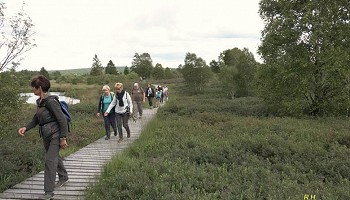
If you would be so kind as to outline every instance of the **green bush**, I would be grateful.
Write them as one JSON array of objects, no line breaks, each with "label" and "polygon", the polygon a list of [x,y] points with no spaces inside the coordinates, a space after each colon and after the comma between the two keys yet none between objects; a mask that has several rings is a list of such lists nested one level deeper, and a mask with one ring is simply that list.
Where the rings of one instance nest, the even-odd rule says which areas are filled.
[{"label": "green bush", "polygon": [[269,117],[267,113],[259,100],[255,98],[248,98],[231,100],[218,97],[213,88],[211,92],[205,91],[201,94],[190,94],[174,91],[176,98],[171,98],[166,105],[158,109],[157,116],[143,131],[139,139],[120,155],[116,157],[106,166],[100,180],[87,193],[86,199],[292,199],[303,199],[306,194],[316,195],[316,199],[350,199],[350,194],[347,189],[350,185],[349,178],[349,164],[348,131],[350,127],[347,119],[331,118],[316,119],[302,118],[298,119],[288,118]]}]

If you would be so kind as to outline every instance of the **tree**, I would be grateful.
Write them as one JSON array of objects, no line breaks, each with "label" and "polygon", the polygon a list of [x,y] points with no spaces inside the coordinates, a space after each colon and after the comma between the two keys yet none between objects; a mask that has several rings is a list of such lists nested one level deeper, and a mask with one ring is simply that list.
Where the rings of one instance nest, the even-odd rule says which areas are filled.
[{"label": "tree", "polygon": [[96,54],[95,55],[93,59],[93,63],[91,68],[90,75],[94,76],[98,76],[103,74],[103,67],[101,63]]},{"label": "tree", "polygon": [[135,53],[132,63],[131,70],[132,71],[136,73],[141,77],[144,79],[146,78],[150,78],[153,67],[153,62],[150,55],[148,53],[144,53],[140,55],[137,53]]},{"label": "tree", "polygon": [[164,71],[164,78],[169,79],[174,77],[174,75],[172,71],[171,71],[169,67],[166,67]]},{"label": "tree", "polygon": [[52,73],[53,79],[57,81],[57,79],[58,79],[62,76],[60,72],[61,71],[56,71]]},{"label": "tree", "polygon": [[349,107],[349,96],[346,85],[348,85],[347,78],[349,75],[350,53],[350,27],[349,2],[341,0],[309,1],[290,1],[284,0],[280,1],[266,0],[260,1],[260,15],[265,22],[265,27],[262,33],[262,41],[259,51],[265,64],[259,68],[258,79],[258,92],[266,101],[270,105],[278,103],[277,106],[282,112],[289,113],[297,113],[301,114],[305,112],[312,115],[318,115],[336,113],[344,110]]},{"label": "tree", "polygon": [[213,60],[209,63],[210,69],[211,67],[212,72],[217,73],[221,72],[220,71],[220,67],[219,62],[218,62],[214,60]]},{"label": "tree", "polygon": [[49,79],[50,79],[50,76],[47,70],[46,70],[43,66],[39,72],[39,74],[43,75],[44,76]]},{"label": "tree", "polygon": [[128,67],[126,66],[125,65],[124,71],[124,75],[128,75],[130,72]]},{"label": "tree", "polygon": [[254,75],[256,71],[257,62],[256,62],[252,53],[246,48],[242,50],[237,48],[226,50],[220,54],[219,58],[220,68],[221,70],[219,74],[220,80],[228,96],[232,98],[237,97],[247,96],[252,94],[253,90],[253,85]]},{"label": "tree", "polygon": [[202,86],[203,87],[209,82],[210,78],[212,75],[211,69],[207,66],[205,61],[201,58],[196,56],[196,54],[192,53],[187,53],[185,57],[184,64],[185,65],[181,66],[180,70],[185,80],[185,83],[189,86],[195,91],[197,92],[202,90]]},{"label": "tree", "polygon": [[107,65],[105,69],[105,74],[111,74],[118,75],[119,73],[117,70],[117,69],[113,62],[110,60]]},{"label": "tree", "polygon": [[9,18],[5,18],[4,11],[6,8],[5,3],[0,2],[0,35],[1,33],[0,42],[0,52],[1,56],[0,65],[0,72],[7,68],[8,64],[12,63],[12,68],[16,68],[20,62],[24,58],[20,57],[26,52],[37,46],[31,42],[33,42],[32,36],[34,35],[33,29],[33,25],[31,19],[24,11],[23,5],[20,12],[16,15]]},{"label": "tree", "polygon": [[151,73],[153,78],[157,79],[155,80],[163,79],[164,77],[164,70],[161,64],[157,63],[153,69]]}]

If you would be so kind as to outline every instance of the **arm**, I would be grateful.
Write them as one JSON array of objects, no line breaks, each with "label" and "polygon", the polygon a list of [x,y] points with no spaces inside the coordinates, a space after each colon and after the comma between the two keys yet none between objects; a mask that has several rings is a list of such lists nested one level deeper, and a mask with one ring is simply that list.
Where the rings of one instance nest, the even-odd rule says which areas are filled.
[{"label": "arm", "polygon": [[64,138],[67,136],[68,130],[68,126],[67,121],[61,109],[61,107],[58,101],[58,99],[51,99],[46,102],[46,107],[56,119],[60,129],[60,138]]},{"label": "arm", "polygon": [[133,108],[132,100],[131,99],[130,95],[127,95],[129,93],[126,93],[126,96],[127,103],[130,109],[130,114],[132,114]]},{"label": "arm", "polygon": [[113,99],[109,106],[104,114],[104,116],[107,116],[108,114],[111,110],[116,104],[117,99],[115,94],[113,97]]},{"label": "arm", "polygon": [[36,114],[35,114],[32,119],[33,120],[26,125],[26,126],[19,128],[18,133],[21,136],[25,136],[25,132],[28,131],[33,128],[39,123],[37,118]]},{"label": "arm", "polygon": [[56,118],[60,129],[59,136],[59,144],[62,149],[64,149],[68,147],[67,141],[66,138],[68,131],[68,126],[67,121],[61,109],[60,103],[59,103],[58,99],[50,99],[50,100],[46,102],[46,107]]}]

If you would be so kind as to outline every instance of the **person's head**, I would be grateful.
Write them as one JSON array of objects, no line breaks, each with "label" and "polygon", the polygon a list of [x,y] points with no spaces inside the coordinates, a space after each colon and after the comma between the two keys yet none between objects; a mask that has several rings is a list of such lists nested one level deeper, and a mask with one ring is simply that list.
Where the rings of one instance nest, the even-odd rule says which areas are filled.
[{"label": "person's head", "polygon": [[109,94],[110,91],[110,87],[108,85],[104,85],[102,88],[102,89],[105,94]]},{"label": "person's head", "polygon": [[136,89],[140,88],[139,87],[139,84],[138,83],[134,83],[133,87]]},{"label": "person's head", "polygon": [[50,82],[46,77],[42,75],[38,75],[38,76],[33,77],[31,81],[31,87],[37,89],[35,90],[40,90],[40,87],[43,92],[48,92],[48,91],[50,88]]},{"label": "person's head", "polygon": [[119,83],[119,82],[115,84],[115,89],[117,93],[121,93],[123,89],[123,83]]}]

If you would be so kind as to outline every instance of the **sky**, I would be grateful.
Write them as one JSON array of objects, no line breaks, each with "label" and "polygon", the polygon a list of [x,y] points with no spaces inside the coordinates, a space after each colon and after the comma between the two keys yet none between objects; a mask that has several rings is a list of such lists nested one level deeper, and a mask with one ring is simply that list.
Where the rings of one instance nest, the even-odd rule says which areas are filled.
[{"label": "sky", "polygon": [[36,47],[25,53],[24,58],[17,70],[39,70],[43,67],[47,70],[56,70],[86,68],[91,68],[96,53],[104,68],[110,60],[117,66],[131,66],[133,58],[135,54],[149,53],[155,66],[159,62],[163,67],[176,68],[183,63],[187,52],[194,53],[208,64],[213,60],[217,60],[221,52],[236,47],[240,49],[247,48],[252,52],[258,62],[262,62],[257,52],[264,24],[258,13],[259,5],[259,0],[127,0],[15,0],[0,0],[6,4],[5,16],[11,16],[20,11],[23,2],[25,2],[24,10],[31,19],[34,25],[33,29],[35,33],[33,37]]}]

